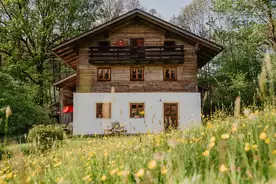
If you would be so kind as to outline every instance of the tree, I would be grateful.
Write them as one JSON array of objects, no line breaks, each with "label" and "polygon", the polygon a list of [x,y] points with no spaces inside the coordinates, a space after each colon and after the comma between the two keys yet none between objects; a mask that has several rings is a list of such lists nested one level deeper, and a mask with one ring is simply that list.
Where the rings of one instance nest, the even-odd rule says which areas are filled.
[{"label": "tree", "polygon": [[206,38],[210,37],[210,30],[207,24],[210,20],[211,16],[210,15],[210,1],[208,0],[193,0],[192,2],[181,9],[181,11],[178,16],[173,16],[170,20],[170,22],[190,31],[203,37]]},{"label": "tree", "polygon": [[11,135],[20,135],[27,132],[33,125],[37,124],[41,124],[50,123],[50,120],[46,109],[35,104],[32,99],[30,94],[33,93],[32,88],[23,87],[21,82],[15,81],[10,75],[6,74],[0,72],[0,95],[1,93],[0,100],[0,137],[4,136],[5,116],[4,112],[6,107],[10,106],[12,110],[12,115],[9,117],[8,126],[9,127],[8,132]]},{"label": "tree", "polygon": [[0,0],[0,53],[4,55],[5,67],[5,71],[10,73],[16,78],[34,85],[37,92],[35,100],[38,104],[43,105],[49,98],[47,91],[51,84],[51,61],[53,58],[51,51],[53,45],[71,37],[92,27],[95,20],[97,20],[103,11],[99,8],[102,2],[98,0],[91,1],[87,0],[55,0],[51,1],[29,0],[12,0],[8,1]]}]

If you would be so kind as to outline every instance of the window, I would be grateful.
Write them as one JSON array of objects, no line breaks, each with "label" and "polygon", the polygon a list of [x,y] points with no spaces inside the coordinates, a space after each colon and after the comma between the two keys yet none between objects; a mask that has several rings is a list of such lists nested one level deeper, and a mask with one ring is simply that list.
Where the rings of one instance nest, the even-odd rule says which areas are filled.
[{"label": "window", "polygon": [[144,68],[131,68],[130,71],[130,80],[133,81],[143,81],[144,79]]},{"label": "window", "polygon": [[111,118],[111,103],[96,103],[96,118]]},{"label": "window", "polygon": [[97,71],[97,80],[100,81],[110,81],[111,79],[111,68],[98,68]]},{"label": "window", "polygon": [[164,46],[172,46],[176,45],[175,41],[164,41]]},{"label": "window", "polygon": [[172,47],[176,45],[175,41],[164,41],[164,47],[165,45],[164,50],[167,51],[174,51],[175,49],[176,48]]},{"label": "window", "polygon": [[108,50],[110,45],[110,41],[98,41],[98,44],[100,48],[98,49],[103,50]]},{"label": "window", "polygon": [[98,41],[98,45],[101,47],[105,47],[110,46],[110,41]]},{"label": "window", "polygon": [[143,118],[144,116],[144,103],[131,103],[130,106],[130,118]]},{"label": "window", "polygon": [[168,67],[164,68],[164,80],[177,80],[177,71],[176,67]]}]

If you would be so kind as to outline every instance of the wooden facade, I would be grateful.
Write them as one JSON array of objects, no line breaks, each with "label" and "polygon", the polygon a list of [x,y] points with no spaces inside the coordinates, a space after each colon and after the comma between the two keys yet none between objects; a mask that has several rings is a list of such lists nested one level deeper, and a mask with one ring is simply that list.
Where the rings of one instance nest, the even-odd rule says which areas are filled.
[{"label": "wooden facade", "polygon": [[[177,27],[144,12],[140,10],[135,10],[91,30],[56,46],[53,50],[56,55],[61,58],[71,67],[76,71],[73,78],[54,84],[60,88],[79,93],[107,93],[114,89],[117,92],[197,92],[197,74],[198,68],[200,68],[222,50],[222,47],[214,43],[199,37],[187,31]],[[131,80],[131,69],[132,67],[143,68],[143,80]],[[108,67],[109,76],[102,80],[99,76],[99,69]],[[166,68],[173,68],[173,80],[166,80]],[[133,40],[138,40],[137,44],[132,44]],[[109,45],[100,46],[100,42],[104,43]]]}]

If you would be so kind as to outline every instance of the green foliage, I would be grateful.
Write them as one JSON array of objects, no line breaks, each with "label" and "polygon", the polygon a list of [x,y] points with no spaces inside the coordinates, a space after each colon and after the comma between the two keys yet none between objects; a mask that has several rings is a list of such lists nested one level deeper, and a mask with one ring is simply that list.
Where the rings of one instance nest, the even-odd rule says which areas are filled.
[{"label": "green foliage", "polygon": [[[34,101],[42,106],[42,105],[50,103],[50,94],[49,90],[53,81],[52,74],[53,76],[52,66],[55,59],[51,50],[54,45],[85,31],[92,27],[102,12],[100,6],[102,2],[101,0],[57,0],[51,1],[29,0],[18,1],[0,1],[0,54],[3,55],[3,70],[11,75],[15,78],[27,84],[31,84],[34,92]],[[58,73],[61,75],[59,70]]]},{"label": "green foliage", "polygon": [[8,126],[8,135],[14,135],[12,136],[23,134],[28,132],[29,128],[36,124],[47,123],[51,122],[47,114],[47,109],[41,107],[35,104],[29,94],[29,90],[21,85],[22,84],[16,81],[11,77],[7,74],[0,73],[0,113],[0,137],[3,137],[5,133],[5,114],[4,110],[8,105],[11,107],[13,114],[9,117]]},{"label": "green foliage", "polygon": [[58,142],[56,141],[62,141],[64,137],[64,135],[63,128],[59,125],[51,124],[53,125],[38,125],[29,130],[28,136],[27,138],[29,142],[31,142],[35,143],[36,148],[40,151],[44,151],[53,148]]}]

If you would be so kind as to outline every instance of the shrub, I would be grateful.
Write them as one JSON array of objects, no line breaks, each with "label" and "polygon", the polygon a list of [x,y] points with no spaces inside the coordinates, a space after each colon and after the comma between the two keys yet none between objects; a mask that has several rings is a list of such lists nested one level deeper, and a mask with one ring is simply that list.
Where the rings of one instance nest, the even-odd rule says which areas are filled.
[{"label": "shrub", "polygon": [[12,110],[12,114],[9,118],[8,127],[8,134],[13,136],[20,135],[27,133],[30,128],[34,125],[43,124],[51,121],[48,115],[48,110],[35,104],[33,99],[31,96],[31,90],[27,87],[15,80],[7,74],[0,72],[0,137],[3,137],[5,134],[5,107],[10,106]]},{"label": "shrub", "polygon": [[64,137],[63,128],[59,125],[52,124],[50,125],[39,125],[35,126],[31,129],[30,130],[27,138],[28,142],[33,142],[38,150],[40,151],[44,151],[52,148],[58,145],[60,141],[62,141]]}]

